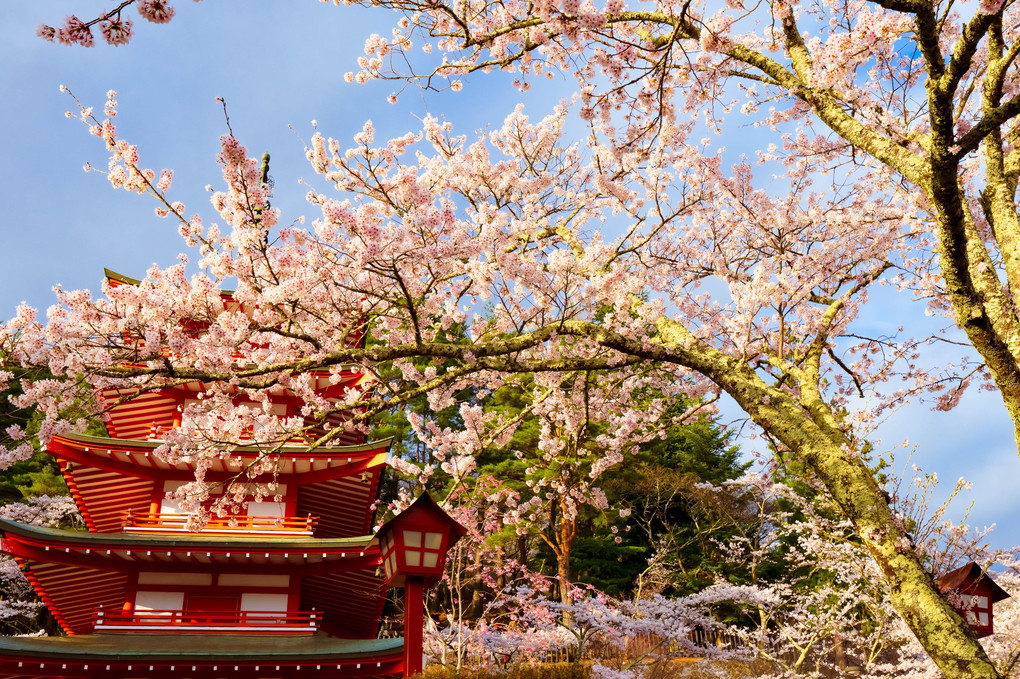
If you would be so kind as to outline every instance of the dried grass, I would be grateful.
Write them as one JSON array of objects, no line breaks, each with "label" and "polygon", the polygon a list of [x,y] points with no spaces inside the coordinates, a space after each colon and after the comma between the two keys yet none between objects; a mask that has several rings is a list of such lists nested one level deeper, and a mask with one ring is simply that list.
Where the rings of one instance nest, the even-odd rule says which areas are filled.
[{"label": "dried grass", "polygon": [[[660,661],[646,669],[645,678],[650,679],[745,679],[767,674],[775,670],[773,665],[765,661],[708,660],[692,658],[676,658],[666,661]],[[591,679],[591,662],[568,663],[518,664],[504,671],[486,669],[461,669],[438,666],[429,666],[415,679]],[[608,666],[613,666],[612,662],[603,662]]]}]

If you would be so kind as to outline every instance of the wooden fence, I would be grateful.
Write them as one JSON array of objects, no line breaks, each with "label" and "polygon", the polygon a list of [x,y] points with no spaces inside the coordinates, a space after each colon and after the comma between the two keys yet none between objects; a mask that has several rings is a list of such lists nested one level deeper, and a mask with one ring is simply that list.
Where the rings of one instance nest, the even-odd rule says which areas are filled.
[{"label": "wooden fence", "polygon": [[[629,637],[621,643],[614,643],[599,637],[594,637],[586,643],[582,653],[582,659],[597,661],[632,661],[652,656],[691,657],[702,657],[710,655],[716,650],[747,650],[749,657],[756,655],[755,650],[746,640],[738,635],[712,630],[696,629],[688,634],[689,644],[682,645],[676,642],[664,642],[657,636],[650,634],[640,634]],[[859,676],[861,671],[849,653],[844,655],[841,646],[834,657],[827,658],[828,662],[815,662],[820,659],[809,655],[802,666],[806,673],[817,672],[824,679]],[[545,653],[543,662],[568,662],[574,660],[575,648],[565,648]],[[772,656],[788,666],[797,661],[799,652],[794,649],[776,650]]]},{"label": "wooden fence", "polygon": [[[788,668],[800,660],[802,672],[827,679],[860,676],[861,670],[857,665],[861,662],[850,649],[845,649],[838,643],[817,648],[802,659],[794,648],[774,648],[769,652],[763,652],[739,635],[715,630],[695,629],[687,635],[686,643],[676,640],[663,640],[654,634],[636,634],[621,640],[614,640],[598,635],[589,638],[583,646],[580,659],[615,664],[664,658],[709,658],[724,650],[733,651],[745,650],[747,662],[770,664],[769,657]],[[578,659],[576,645],[568,643],[563,647],[546,651],[538,657],[522,657],[514,652],[502,657],[482,652],[483,657],[476,657],[480,649],[472,649],[462,661],[467,663],[496,664],[514,663],[531,660],[548,663],[571,662]],[[389,635],[399,636],[403,630],[396,625],[384,626]],[[451,646],[448,650],[454,659],[458,652]]]},{"label": "wooden fence", "polygon": [[[693,648],[687,646],[683,647],[677,642],[664,641],[655,634],[639,634],[631,636],[621,642],[611,641],[599,636],[595,636],[586,642],[581,654],[582,659],[595,660],[635,660],[651,654],[662,655],[699,655],[697,649],[721,649],[734,650],[748,647],[747,643],[739,636],[711,630],[695,629],[687,636]],[[576,648],[566,647],[546,652],[542,658],[543,662],[566,662],[574,660]]]}]

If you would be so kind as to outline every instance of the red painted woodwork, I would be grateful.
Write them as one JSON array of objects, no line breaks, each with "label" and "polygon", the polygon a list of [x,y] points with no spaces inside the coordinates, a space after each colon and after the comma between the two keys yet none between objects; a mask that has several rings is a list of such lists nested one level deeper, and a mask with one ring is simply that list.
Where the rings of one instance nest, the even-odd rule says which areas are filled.
[{"label": "red painted woodwork", "polygon": [[[318,518],[310,515],[306,517],[283,517],[236,515],[229,517],[211,519],[202,529],[203,534],[276,534],[312,536],[318,523]],[[123,516],[122,525],[125,532],[158,532],[162,533],[183,532],[192,532],[187,528],[188,515],[153,514],[137,515],[129,511]]]},{"label": "red painted woodwork", "polygon": [[[191,481],[195,471],[188,465],[169,466],[151,454],[159,443],[143,441],[125,441],[76,435],[54,437],[49,449],[59,460],[66,481],[89,529],[98,532],[120,532],[123,528],[123,514],[128,509],[138,516],[157,514],[164,494],[163,481]],[[316,536],[325,538],[362,536],[370,533],[373,522],[372,504],[377,496],[379,480],[386,463],[387,440],[343,448],[327,448],[309,452],[303,449],[285,449],[277,478],[289,488],[284,504],[289,515],[299,519],[310,514],[319,518]],[[228,481],[235,474],[218,461],[205,473],[208,481]],[[243,459],[254,459],[257,451],[240,449],[236,454]]]},{"label": "red painted woodwork", "polygon": [[[137,389],[110,388],[99,391],[101,396],[108,404],[117,404],[110,407],[107,429],[111,437],[128,440],[145,440],[159,437],[160,433],[180,424],[182,407],[189,401],[195,400],[206,388],[200,383],[196,382],[139,394]],[[365,376],[360,372],[348,371],[337,375],[338,382],[332,385],[329,375],[319,377],[316,391],[323,398],[339,400],[345,398],[347,390],[356,389]],[[273,393],[273,403],[286,407],[282,414],[292,415],[302,406],[299,400],[281,389]],[[253,401],[239,396],[235,401],[235,405],[253,405]]]},{"label": "red painted woodwork", "polygon": [[[345,432],[333,447],[308,450],[300,440],[281,449],[276,469],[263,480],[279,484],[278,508],[249,507],[253,514],[214,518],[197,534],[187,530],[187,516],[167,511],[166,491],[194,479],[196,470],[190,462],[169,463],[156,454],[163,431],[181,424],[185,405],[200,398],[207,386],[197,382],[143,392],[133,389],[104,389],[98,394],[108,405],[108,438],[69,434],[54,437],[47,448],[56,459],[90,533],[46,529],[0,520],[0,549],[14,556],[25,575],[65,632],[83,643],[41,638],[0,646],[0,678],[26,677],[127,679],[136,677],[221,679],[244,671],[246,679],[281,678],[392,677],[421,667],[423,589],[434,577],[431,571],[414,576],[408,586],[410,654],[393,641],[375,639],[387,595],[378,544],[370,535],[381,474],[386,464],[389,441],[367,443],[358,431]],[[437,520],[446,531],[438,547],[426,536],[421,562],[442,564],[446,550],[464,531],[438,508],[416,504],[402,521],[411,521],[406,530],[434,530]],[[215,459],[202,471],[206,482],[223,485],[236,479],[239,466],[260,458],[264,451],[241,444],[226,458]],[[315,387],[322,399],[345,399],[366,377],[359,367],[336,373],[314,373]],[[268,392],[275,413],[294,416],[304,404],[281,386]],[[273,636],[287,635],[285,659],[273,650]],[[180,634],[206,635],[225,640],[211,645],[195,638],[176,640]],[[360,345],[364,340],[362,324],[343,341]],[[134,284],[138,281],[107,272],[114,284]],[[201,642],[204,656],[181,662]],[[125,644],[133,644],[132,660],[119,653]],[[200,335],[204,327],[184,321],[188,330]],[[341,425],[343,415],[335,414],[328,424]],[[105,634],[119,634],[112,646]],[[227,293],[224,304],[236,306]],[[304,649],[292,656],[293,644]],[[248,402],[236,393],[236,404]]]},{"label": "red painted woodwork", "polygon": [[405,603],[404,618],[404,677],[420,673],[423,668],[423,620],[425,580],[419,576],[410,576],[405,580],[404,595]]},{"label": "red painted woodwork", "polygon": [[[190,597],[187,610],[116,610],[98,609],[94,612],[93,625],[96,632],[171,632],[175,633],[268,634],[312,634],[318,632],[321,614],[313,611],[290,613],[274,611],[237,611],[238,599],[233,599],[233,607],[226,607],[222,610],[198,608],[191,608]],[[209,600],[214,597],[202,597]]]},{"label": "red painted woodwork", "polygon": [[1010,596],[992,580],[988,573],[975,562],[971,562],[939,578],[938,583],[941,590],[945,593],[952,593],[955,607],[979,639],[994,632],[993,604]]}]

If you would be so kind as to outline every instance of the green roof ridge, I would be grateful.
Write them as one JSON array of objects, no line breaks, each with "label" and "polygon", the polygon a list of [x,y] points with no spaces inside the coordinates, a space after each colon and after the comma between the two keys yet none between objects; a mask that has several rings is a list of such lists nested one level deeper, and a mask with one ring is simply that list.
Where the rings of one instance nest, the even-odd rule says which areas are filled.
[{"label": "green roof ridge", "polygon": [[[164,441],[155,441],[136,439],[124,439],[76,433],[64,433],[57,436],[83,443],[91,443],[98,447],[116,447],[116,443],[133,446],[153,449],[163,445]],[[325,446],[317,448],[313,452],[321,451],[326,452],[361,452],[383,447],[389,448],[394,438],[390,437],[383,439],[368,441],[362,444],[341,446]],[[301,450],[307,450],[307,446],[297,444],[293,445],[286,445],[281,449],[290,452],[297,452]],[[233,450],[246,452],[250,451],[255,452],[263,450],[256,446],[237,445]]]},{"label": "green roof ridge", "polygon": [[402,651],[403,638],[371,639],[344,639],[320,634],[304,636],[244,635],[222,634],[185,634],[177,635],[134,633],[127,634],[97,633],[96,634],[61,637],[0,637],[0,652],[28,657],[99,658],[106,660],[131,659],[142,657],[155,662],[216,658],[242,660],[253,658],[269,658],[281,661],[322,657],[325,661],[361,658],[375,658],[381,653]]},{"label": "green roof ridge", "polygon": [[292,547],[296,551],[320,551],[324,548],[368,548],[376,536],[370,535],[342,538],[298,538],[287,536],[235,535],[188,533],[189,537],[145,535],[130,533],[99,533],[36,526],[0,518],[0,531],[9,532],[17,535],[44,538],[51,542],[68,543],[94,542],[126,547],[141,546],[185,547],[201,545],[204,550],[218,545],[235,550],[242,547],[247,547],[255,551],[268,546],[278,549]]}]

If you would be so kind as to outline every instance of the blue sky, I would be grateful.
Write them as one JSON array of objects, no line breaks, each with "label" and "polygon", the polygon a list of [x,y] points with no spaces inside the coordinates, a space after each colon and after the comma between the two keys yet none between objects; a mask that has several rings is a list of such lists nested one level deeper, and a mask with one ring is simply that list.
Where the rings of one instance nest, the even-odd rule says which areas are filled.
[{"label": "blue sky", "polygon": [[[227,131],[217,96],[226,98],[234,132],[254,154],[270,151],[276,184],[274,204],[282,209],[284,221],[313,213],[302,199],[307,190],[297,179],[314,181],[298,137],[310,138],[314,119],[325,134],[347,140],[371,117],[381,138],[415,129],[424,113],[445,114],[463,133],[498,123],[522,98],[500,75],[469,81],[461,94],[420,95],[406,90],[395,107],[385,102],[393,84],[352,85],[344,82],[370,33],[388,34],[394,18],[383,11],[341,7],[310,0],[279,2],[236,0],[177,1],[178,17],[167,26],[155,26],[135,17],[136,39],[126,47],[67,48],[42,41],[33,34],[39,22],[56,23],[71,11],[88,18],[115,3],[51,0],[44,3],[5,3],[1,10],[0,122],[4,135],[0,166],[4,276],[0,296],[0,316],[10,317],[21,300],[43,310],[53,301],[52,286],[97,289],[104,267],[138,277],[152,264],[173,264],[182,244],[172,223],[154,218],[152,199],[112,191],[102,175],[82,172],[84,162],[105,168],[105,149],[80,123],[63,116],[75,103],[57,87],[64,83],[85,103],[101,109],[107,89],[119,91],[120,111],[117,121],[122,136],[139,146],[143,167],[175,169],[174,194],[192,210],[209,214],[205,185],[221,185],[215,158],[219,136]],[[972,393],[951,413],[932,413],[923,405],[904,406],[890,417],[880,432],[887,448],[906,439],[918,447],[912,462],[938,474],[948,488],[961,475],[975,484],[959,510],[973,499],[972,525],[998,524],[992,542],[1002,547],[1020,544],[1020,494],[1017,490],[1020,467],[1009,419],[996,393]],[[866,317],[874,327],[924,316],[922,308],[901,296],[878,294]],[[571,89],[571,82],[559,78],[528,93],[529,112],[539,117]]]}]

